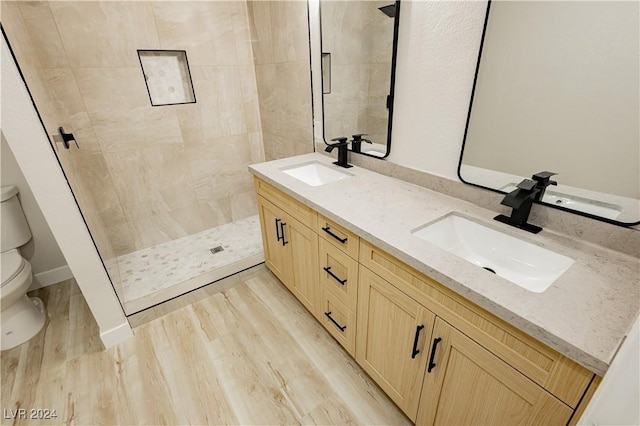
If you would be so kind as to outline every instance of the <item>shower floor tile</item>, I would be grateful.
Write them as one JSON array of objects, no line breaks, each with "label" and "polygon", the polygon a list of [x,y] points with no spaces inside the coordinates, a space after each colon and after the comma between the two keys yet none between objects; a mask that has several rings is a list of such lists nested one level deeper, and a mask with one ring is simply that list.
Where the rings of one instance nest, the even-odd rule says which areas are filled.
[{"label": "shower floor tile", "polygon": [[[245,269],[256,265],[264,261],[259,219],[257,215],[198,233],[121,256],[117,258],[121,279],[122,296],[125,313],[129,315]],[[214,253],[210,250],[222,246],[222,250]]]}]

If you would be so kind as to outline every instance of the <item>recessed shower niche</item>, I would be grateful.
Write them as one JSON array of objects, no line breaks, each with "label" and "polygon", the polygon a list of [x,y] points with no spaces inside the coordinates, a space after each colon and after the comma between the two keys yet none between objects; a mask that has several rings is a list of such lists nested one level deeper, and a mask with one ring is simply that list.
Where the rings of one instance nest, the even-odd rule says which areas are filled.
[{"label": "recessed shower niche", "polygon": [[186,51],[174,50],[138,50],[138,54],[149,96],[152,106],[170,105],[192,103],[196,102],[187,59]]}]

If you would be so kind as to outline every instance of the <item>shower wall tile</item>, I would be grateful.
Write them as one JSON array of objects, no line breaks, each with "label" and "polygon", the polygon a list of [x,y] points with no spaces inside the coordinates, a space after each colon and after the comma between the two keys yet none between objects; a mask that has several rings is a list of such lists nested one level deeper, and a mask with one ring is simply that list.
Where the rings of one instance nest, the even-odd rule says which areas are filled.
[{"label": "shower wall tile", "polygon": [[198,207],[205,229],[211,228],[232,222],[252,216],[256,214],[257,208],[256,195],[254,189],[250,188],[216,200],[203,200],[199,202]]},{"label": "shower wall tile", "polygon": [[255,192],[251,190],[240,192],[230,197],[230,204],[232,220],[234,221],[246,218],[254,215],[257,210],[257,202]]},{"label": "shower wall tile", "polygon": [[273,55],[273,62],[305,62],[309,63],[309,41],[308,10],[307,2],[303,1],[291,1],[285,2],[279,1],[271,2],[272,8],[271,18],[272,28],[277,28],[272,33],[271,43]]},{"label": "shower wall tile", "polygon": [[229,5],[232,19],[235,42],[237,64],[245,64],[253,68],[253,58],[252,39],[249,24],[247,5],[245,1],[232,1],[228,3]]},{"label": "shower wall tile", "polygon": [[205,144],[191,145],[186,149],[193,178],[196,196],[200,200],[216,200],[228,197],[240,191],[253,188],[251,175],[248,171],[248,166],[251,162],[251,149],[247,133],[233,136],[208,140]]},{"label": "shower wall tile", "polygon": [[129,219],[137,219],[187,207],[196,204],[195,193],[187,160],[182,146],[176,144],[110,153],[105,154],[106,163],[113,179],[115,187],[125,212],[125,216]]},{"label": "shower wall tile", "polygon": [[[262,126],[248,10],[244,2],[162,2],[57,1],[53,2],[2,2],[3,23],[33,93],[49,134],[55,134],[60,125],[75,135],[81,149],[64,150],[59,144],[56,149],[102,257],[107,262],[113,257],[255,214],[257,210],[252,180],[247,168],[248,164],[265,160]],[[151,107],[136,49],[178,49],[187,51],[197,103],[193,104],[157,107]],[[284,58],[303,44],[298,40],[280,54]],[[276,19],[275,25],[288,26],[286,13]]]},{"label": "shower wall tile", "polygon": [[261,64],[273,62],[272,43],[271,2],[265,1],[247,1],[247,6],[250,32],[252,36],[252,48],[254,56],[254,64]]},{"label": "shower wall tile", "polygon": [[222,1],[201,1],[197,2],[183,1],[173,2],[153,2],[152,4],[162,49],[175,49],[186,50],[190,66],[225,65],[237,64],[236,56],[235,37],[232,16],[229,3]]},{"label": "shower wall tile", "polygon": [[246,128],[247,132],[257,132],[261,130],[261,123],[259,103],[256,100],[251,102],[245,102],[244,105],[245,116]]},{"label": "shower wall tile", "polygon": [[139,68],[80,68],[75,70],[74,74],[97,138],[101,147],[104,152],[114,152],[163,144],[176,144],[182,142],[178,118],[173,107],[151,107],[142,73]]},{"label": "shower wall tile", "polygon": [[41,66],[37,51],[30,37],[29,30],[24,21],[20,8],[20,2],[5,1],[1,2],[2,24],[14,53],[22,69],[29,68],[38,68]]},{"label": "shower wall tile", "polygon": [[253,65],[247,66],[239,66],[238,70],[244,103],[246,126],[248,132],[257,132],[261,130],[261,126],[259,102],[257,87],[256,82],[255,70]]},{"label": "shower wall tile", "polygon": [[[263,131],[278,133],[310,127],[312,122],[310,76],[309,61],[277,64],[257,65],[256,70],[258,85],[258,91],[260,95],[260,105]],[[291,134],[294,139],[300,135]]]},{"label": "shower wall tile", "polygon": [[50,8],[48,2],[42,1],[20,2],[20,9],[26,24],[30,29],[29,34],[33,42],[41,66],[46,68],[67,67],[69,66],[66,53]]},{"label": "shower wall tile", "polygon": [[[121,224],[115,225],[108,227],[108,239],[115,256],[118,256],[136,251],[136,247],[134,233],[132,229],[132,222],[126,222]],[[102,245],[98,244],[99,248]]]},{"label": "shower wall tile", "polygon": [[160,45],[151,3],[142,1],[121,1],[117,2],[101,1],[49,1],[50,6],[71,67],[140,67],[136,49],[159,49]]},{"label": "shower wall tile", "polygon": [[29,67],[22,67],[21,69],[30,92],[33,98],[38,101],[38,111],[40,114],[47,130],[48,134],[53,134],[57,133],[58,123],[61,123],[61,117],[49,95],[49,88],[45,86],[40,75],[41,69]]},{"label": "shower wall tile", "polygon": [[260,104],[260,112],[265,154],[267,160],[277,159],[313,151],[312,140],[312,120],[311,103],[310,72],[308,60],[297,62],[256,65],[256,75]]},{"label": "shower wall tile", "polygon": [[57,112],[55,120],[45,120],[45,124],[50,135],[55,135],[59,126],[64,127],[65,131],[73,133],[80,149],[79,154],[94,153],[94,154],[102,152],[87,112],[71,68],[46,68],[39,71],[40,80],[48,92],[49,103],[46,108],[51,108]]},{"label": "shower wall tile", "polygon": [[300,1],[247,1],[249,14],[250,26],[252,34],[254,55],[256,64],[264,64],[281,62],[309,61],[308,30],[308,17],[307,3]]},{"label": "shower wall tile", "polygon": [[240,79],[237,66],[221,66],[219,67],[192,67],[192,76],[197,103],[189,105],[182,105],[176,110],[183,139],[186,144],[197,143],[205,139],[238,134],[247,132],[244,104]]},{"label": "shower wall tile", "polygon": [[264,162],[265,160],[264,145],[263,141],[262,132],[253,132],[248,134],[251,159],[251,163],[255,163]]},{"label": "shower wall tile", "polygon": [[245,102],[258,102],[259,98],[258,97],[257,86],[255,74],[255,69],[253,65],[238,66],[237,70],[240,81],[242,92],[242,97]]},{"label": "shower wall tile", "polygon": [[137,219],[132,222],[134,230],[134,235],[136,250],[138,250],[196,233],[204,230],[199,210],[197,204],[193,204],[183,208]]},{"label": "shower wall tile", "polygon": [[231,207],[229,202],[229,198],[224,198],[219,200],[203,200],[198,202],[198,210],[201,216],[205,229],[212,228],[232,222]]},{"label": "shower wall tile", "polygon": [[102,154],[85,154],[83,155],[77,155],[72,158],[73,166],[73,174],[77,181],[83,183],[79,191],[83,194],[92,194],[93,207],[105,226],[108,227],[126,222],[126,218],[110,173],[107,166],[105,159]]}]

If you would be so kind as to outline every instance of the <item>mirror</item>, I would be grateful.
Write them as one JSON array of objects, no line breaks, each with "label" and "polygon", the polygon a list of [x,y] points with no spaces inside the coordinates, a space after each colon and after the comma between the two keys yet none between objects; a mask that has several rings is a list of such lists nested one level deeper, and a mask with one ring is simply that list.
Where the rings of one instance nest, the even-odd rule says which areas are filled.
[{"label": "mirror", "polygon": [[619,225],[634,225],[640,223],[640,145],[639,2],[600,2],[502,1],[489,3],[458,172],[463,182],[505,193],[511,192],[520,181],[542,171],[556,172],[557,186],[547,187],[542,203]]},{"label": "mirror", "polygon": [[[333,138],[346,137],[351,141],[350,151],[380,158],[389,156],[390,143],[395,61],[397,41],[397,32],[400,1],[343,1],[321,0],[320,5],[322,92],[324,140],[329,144]],[[363,135],[360,139],[352,135]]]}]

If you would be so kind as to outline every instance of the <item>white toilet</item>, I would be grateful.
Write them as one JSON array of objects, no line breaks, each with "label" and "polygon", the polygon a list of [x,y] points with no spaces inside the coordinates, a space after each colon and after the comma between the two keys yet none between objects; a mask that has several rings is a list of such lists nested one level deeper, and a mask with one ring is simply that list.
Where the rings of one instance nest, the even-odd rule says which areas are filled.
[{"label": "white toilet", "polygon": [[0,350],[6,350],[15,347],[29,340],[41,330],[45,323],[46,316],[44,304],[39,298],[29,298],[26,293],[32,282],[31,264],[21,256],[18,248],[28,242],[31,238],[31,233],[17,197],[18,189],[14,186],[2,186],[0,207],[1,257],[0,273],[1,277],[0,298],[1,309],[0,318]]}]

